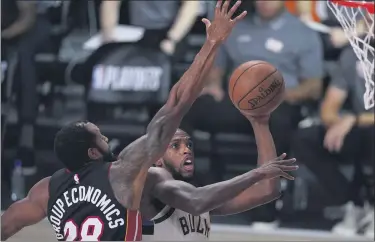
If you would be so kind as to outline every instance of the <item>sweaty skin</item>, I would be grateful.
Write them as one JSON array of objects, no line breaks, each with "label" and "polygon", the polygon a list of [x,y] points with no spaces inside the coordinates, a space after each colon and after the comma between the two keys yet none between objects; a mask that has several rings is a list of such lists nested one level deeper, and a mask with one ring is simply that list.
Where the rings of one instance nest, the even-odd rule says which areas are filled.
[{"label": "sweaty skin", "polygon": [[279,177],[282,176],[291,180],[294,178],[284,172],[296,170],[298,167],[294,165],[295,159],[283,160],[285,154],[276,158],[276,153],[273,140],[268,125],[268,118],[266,122],[257,120],[249,117],[254,128],[258,149],[258,162],[259,168],[253,170],[229,180],[202,187],[196,187],[182,180],[187,180],[193,176],[194,162],[193,147],[190,137],[184,131],[178,130],[171,142],[166,153],[161,161],[156,164],[160,167],[150,167],[143,195],[141,205],[142,216],[148,220],[152,219],[160,212],[164,205],[179,209],[195,216],[197,216],[210,211],[212,215],[226,215],[242,212],[271,201],[279,197]]}]

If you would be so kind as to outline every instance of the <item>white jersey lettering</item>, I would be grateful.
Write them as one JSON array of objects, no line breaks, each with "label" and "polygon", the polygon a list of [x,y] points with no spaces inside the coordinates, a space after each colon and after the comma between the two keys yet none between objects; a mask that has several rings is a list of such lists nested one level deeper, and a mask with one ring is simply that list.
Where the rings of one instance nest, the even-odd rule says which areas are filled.
[{"label": "white jersey lettering", "polygon": [[210,231],[210,217],[209,213],[205,213],[198,216],[194,216],[181,210],[172,208],[166,206],[161,212],[152,219],[154,223],[154,235],[143,235],[142,239],[145,241],[147,240],[158,241],[200,241],[209,239]]}]

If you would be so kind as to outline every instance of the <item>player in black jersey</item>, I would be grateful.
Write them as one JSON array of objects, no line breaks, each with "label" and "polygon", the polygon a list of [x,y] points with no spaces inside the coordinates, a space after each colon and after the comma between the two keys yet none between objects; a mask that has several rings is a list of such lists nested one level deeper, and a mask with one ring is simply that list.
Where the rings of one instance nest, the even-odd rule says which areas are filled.
[{"label": "player in black jersey", "polygon": [[147,127],[147,133],[126,147],[112,163],[106,163],[112,160],[112,155],[108,150],[107,138],[101,134],[99,128],[88,122],[76,122],[61,129],[57,134],[55,140],[55,152],[58,158],[63,162],[67,169],[58,171],[51,177],[44,178],[33,187],[26,198],[11,205],[1,218],[1,239],[5,240],[26,226],[37,223],[47,216],[56,234],[57,240],[63,240],[140,240],[140,226],[139,216],[136,211],[139,207],[142,193],[148,170],[155,162],[163,156],[182,119],[203,89],[205,77],[212,66],[214,58],[220,46],[230,33],[237,20],[244,17],[246,12],[233,20],[229,19],[233,14],[231,9],[228,13],[223,6],[224,11],[217,15],[212,23],[206,19],[201,20],[207,25],[207,39],[190,67],[173,87],[166,103],[158,112]]}]

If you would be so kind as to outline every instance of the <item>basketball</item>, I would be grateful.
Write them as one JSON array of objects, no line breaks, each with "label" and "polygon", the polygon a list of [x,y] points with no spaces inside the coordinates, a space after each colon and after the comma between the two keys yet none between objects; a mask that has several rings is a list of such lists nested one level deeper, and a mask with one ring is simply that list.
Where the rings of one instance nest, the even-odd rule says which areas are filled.
[{"label": "basketball", "polygon": [[285,86],[284,80],[282,75],[272,64],[262,61],[250,61],[245,63],[244,63],[234,70],[230,78],[229,86],[228,90],[230,98],[235,107],[243,112],[253,116],[257,116],[267,114],[269,114],[277,108],[283,100],[284,96]]}]

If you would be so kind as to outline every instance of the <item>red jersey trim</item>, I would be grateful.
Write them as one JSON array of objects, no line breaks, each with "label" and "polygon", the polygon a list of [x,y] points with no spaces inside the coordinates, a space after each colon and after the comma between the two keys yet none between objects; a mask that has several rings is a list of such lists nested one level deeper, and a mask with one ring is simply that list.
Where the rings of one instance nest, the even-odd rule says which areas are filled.
[{"label": "red jersey trim", "polygon": [[141,241],[142,237],[142,220],[139,211],[136,211],[127,209],[126,228],[125,242],[126,241]]}]

